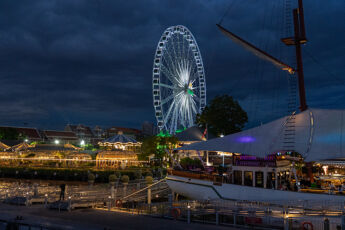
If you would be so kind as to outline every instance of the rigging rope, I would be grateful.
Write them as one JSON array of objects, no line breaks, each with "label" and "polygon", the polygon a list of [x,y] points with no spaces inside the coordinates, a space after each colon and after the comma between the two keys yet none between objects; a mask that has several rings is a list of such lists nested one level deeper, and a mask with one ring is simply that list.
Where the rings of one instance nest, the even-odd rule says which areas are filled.
[{"label": "rigging rope", "polygon": [[305,52],[312,60],[313,61],[320,67],[320,69],[324,70],[330,77],[332,77],[336,80],[341,84],[344,86],[345,86],[345,82],[340,78],[331,72],[326,66],[321,63],[323,62],[319,62],[316,57],[313,56],[310,51],[309,51],[305,48],[304,50]]},{"label": "rigging rope", "polygon": [[[345,82],[340,78],[329,70],[322,62],[318,61],[316,57],[312,55],[310,51],[309,50],[305,48],[304,50],[306,54],[310,57],[313,62],[329,76],[334,79],[340,84],[345,87]],[[343,102],[344,98],[344,95],[341,95],[337,100],[330,104],[328,103],[327,105],[328,107],[332,105],[336,105],[340,102]]]},{"label": "rigging rope", "polygon": [[221,18],[218,24],[221,25],[225,17],[229,12],[231,8],[233,8],[234,5],[236,1],[234,0],[229,4],[229,5],[223,16]]}]

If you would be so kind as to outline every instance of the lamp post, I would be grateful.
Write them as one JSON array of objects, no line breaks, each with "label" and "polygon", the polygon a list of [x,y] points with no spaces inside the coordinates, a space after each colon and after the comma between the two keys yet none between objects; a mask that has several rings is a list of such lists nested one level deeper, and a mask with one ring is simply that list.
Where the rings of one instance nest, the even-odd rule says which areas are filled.
[{"label": "lamp post", "polygon": [[[222,166],[225,167],[225,155],[223,151],[222,154],[223,158],[223,162]],[[222,134],[219,136],[222,138],[225,136]]]},{"label": "lamp post", "polygon": [[191,222],[191,209],[190,211],[191,207],[188,203],[187,208],[187,223],[190,224]]},{"label": "lamp post", "polygon": [[44,202],[45,204],[45,208],[49,207],[48,206],[48,194],[45,194],[45,198]]}]

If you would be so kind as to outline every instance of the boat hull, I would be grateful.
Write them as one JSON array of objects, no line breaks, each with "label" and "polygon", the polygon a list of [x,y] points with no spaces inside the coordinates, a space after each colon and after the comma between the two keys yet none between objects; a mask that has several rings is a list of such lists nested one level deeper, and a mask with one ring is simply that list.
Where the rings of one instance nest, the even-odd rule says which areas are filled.
[{"label": "boat hull", "polygon": [[169,176],[166,179],[167,183],[171,189],[174,192],[195,200],[235,200],[258,201],[275,203],[285,201],[322,201],[345,202],[345,196],[339,195],[318,194],[299,192],[286,191],[245,186],[229,184],[214,185],[212,181],[202,180],[195,179],[177,176]]}]

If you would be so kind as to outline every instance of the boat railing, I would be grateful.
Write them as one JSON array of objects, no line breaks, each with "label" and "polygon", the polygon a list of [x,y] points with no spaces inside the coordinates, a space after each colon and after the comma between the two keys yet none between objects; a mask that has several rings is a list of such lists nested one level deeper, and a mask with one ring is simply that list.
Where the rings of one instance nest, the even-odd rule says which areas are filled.
[{"label": "boat railing", "polygon": [[223,176],[211,174],[201,171],[194,172],[190,171],[169,170],[168,170],[168,174],[176,176],[185,177],[192,179],[205,180],[213,182],[214,186],[215,185],[221,186],[224,183],[226,182]]}]

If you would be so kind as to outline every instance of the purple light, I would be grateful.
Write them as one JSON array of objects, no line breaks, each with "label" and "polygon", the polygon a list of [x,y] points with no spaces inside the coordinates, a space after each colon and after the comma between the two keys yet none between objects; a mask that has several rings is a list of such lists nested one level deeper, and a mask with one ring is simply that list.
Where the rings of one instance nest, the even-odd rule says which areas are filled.
[{"label": "purple light", "polygon": [[251,136],[241,136],[243,137],[239,137],[235,140],[238,142],[243,143],[247,143],[254,142],[255,140],[255,138]]}]

